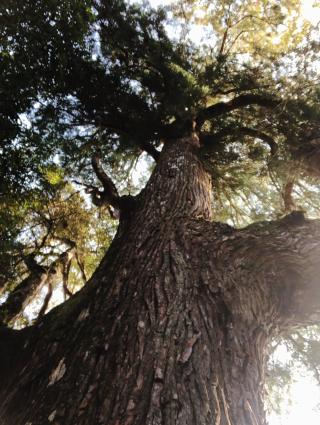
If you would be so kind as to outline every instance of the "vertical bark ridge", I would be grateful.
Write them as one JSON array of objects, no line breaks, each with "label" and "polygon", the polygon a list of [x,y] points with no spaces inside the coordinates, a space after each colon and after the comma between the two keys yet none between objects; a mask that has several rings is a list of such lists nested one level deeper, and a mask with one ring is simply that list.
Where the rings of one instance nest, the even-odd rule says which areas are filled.
[{"label": "vertical bark ridge", "polygon": [[170,140],[166,141],[155,171],[147,185],[143,203],[143,211],[149,213],[145,218],[145,222],[153,221],[155,213],[161,221],[164,219],[169,220],[176,216],[182,216],[198,218],[212,219],[212,200],[211,179],[209,175],[205,170],[198,156],[199,142],[198,136],[194,133],[190,136],[176,140]]}]

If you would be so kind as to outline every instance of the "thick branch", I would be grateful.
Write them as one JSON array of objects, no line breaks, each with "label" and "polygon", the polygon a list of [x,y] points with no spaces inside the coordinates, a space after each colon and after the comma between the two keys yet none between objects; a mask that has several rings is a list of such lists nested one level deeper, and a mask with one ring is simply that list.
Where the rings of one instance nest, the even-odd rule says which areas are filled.
[{"label": "thick branch", "polygon": [[53,291],[53,286],[51,282],[49,282],[48,285],[48,291],[45,297],[41,308],[38,315],[37,320],[38,321],[44,316],[48,307],[50,301],[52,297]]},{"label": "thick branch", "polygon": [[230,128],[226,128],[216,133],[210,134],[203,134],[200,138],[202,144],[206,146],[212,146],[220,142],[226,137],[228,136],[247,135],[251,137],[260,139],[269,145],[271,151],[271,155],[273,155],[277,152],[278,146],[277,144],[271,136],[261,131],[252,128],[241,126],[242,127]]},{"label": "thick branch", "polygon": [[273,108],[279,105],[281,101],[268,97],[259,95],[249,94],[243,94],[233,99],[228,102],[219,102],[211,106],[200,111],[196,120],[198,129],[199,129],[206,120],[210,120],[219,116],[240,108],[242,108],[251,105],[256,105],[268,108]]},{"label": "thick branch", "polygon": [[120,210],[120,197],[117,190],[116,186],[110,178],[105,172],[102,166],[100,156],[97,152],[92,158],[92,166],[98,179],[102,183],[103,187],[103,192],[99,191],[94,193],[97,202],[101,204],[108,204],[112,205],[115,209]]},{"label": "thick branch", "polygon": [[292,194],[294,186],[294,180],[289,180],[291,181],[287,181],[283,188],[282,195],[284,206],[284,213],[289,213],[297,208],[294,200]]},{"label": "thick branch", "polygon": [[46,281],[48,276],[48,270],[44,267],[42,268],[37,271],[32,271],[27,278],[21,281],[15,289],[10,294],[8,298],[0,307],[0,322],[9,323],[16,319],[30,301],[34,293],[44,285]]},{"label": "thick branch", "polygon": [[[145,141],[140,142],[141,134],[138,139],[132,139],[132,134],[136,133],[130,126],[126,125],[126,119],[120,114],[116,115],[118,116],[113,115],[107,118],[105,115],[99,117],[96,121],[96,125],[99,129],[95,134],[99,133],[100,129],[107,130],[113,133],[120,135],[122,134],[130,137],[132,141],[144,151],[147,153],[156,161],[158,160],[160,153],[153,145],[145,140]],[[91,141],[90,144],[95,143],[94,141]]]},{"label": "thick branch", "polygon": [[84,284],[87,282],[87,277],[85,272],[85,268],[80,256],[77,250],[75,255],[76,261],[80,270],[82,279]]},{"label": "thick branch", "polygon": [[92,158],[92,166],[95,172],[98,179],[99,179],[103,186],[105,194],[104,195],[108,200],[111,205],[113,205],[113,203],[117,204],[118,203],[119,195],[115,185],[110,178],[105,172],[103,168],[101,163],[101,159],[99,154],[95,154]]},{"label": "thick branch", "polygon": [[281,220],[270,222],[257,223],[240,230],[226,231],[222,245],[212,247],[218,253],[221,270],[227,270],[228,279],[230,283],[228,289],[228,296],[231,304],[229,308],[247,322],[253,321],[258,325],[268,324],[279,329],[286,330],[294,327],[320,323],[320,266],[319,262],[320,250],[320,220],[306,220],[301,212],[295,211]]},{"label": "thick branch", "polygon": [[72,292],[69,290],[68,285],[69,274],[71,265],[71,259],[66,259],[62,265],[62,271],[63,289],[65,299],[72,296]]},{"label": "thick branch", "polygon": [[59,270],[66,260],[70,260],[74,255],[75,249],[73,246],[63,253],[48,267],[42,266],[36,263],[34,259],[29,262],[30,273],[10,294],[8,298],[0,307],[0,322],[9,323],[13,321],[22,313],[24,309],[31,301],[35,293],[41,289],[45,284],[50,282],[55,277]]},{"label": "thick branch", "polygon": [[43,267],[36,262],[34,254],[31,254],[24,257],[23,258],[24,261],[30,272],[39,272],[41,273],[44,269]]},{"label": "thick branch", "polygon": [[4,277],[0,276],[0,296],[3,293],[8,283],[8,279]]},{"label": "thick branch", "polygon": [[98,206],[105,205],[111,205],[114,209],[113,218],[119,218],[119,212],[125,215],[132,209],[134,198],[130,196],[124,196],[120,197],[117,190],[115,185],[108,175],[105,172],[102,166],[100,156],[97,152],[92,158],[92,165],[97,177],[103,185],[103,191],[99,191],[98,189],[92,189],[90,192],[92,196],[93,203]]}]

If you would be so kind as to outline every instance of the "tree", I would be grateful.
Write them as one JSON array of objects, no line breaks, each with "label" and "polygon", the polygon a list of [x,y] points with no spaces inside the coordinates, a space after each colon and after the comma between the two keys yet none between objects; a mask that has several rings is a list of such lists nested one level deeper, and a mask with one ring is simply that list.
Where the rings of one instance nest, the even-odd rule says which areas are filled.
[{"label": "tree", "polygon": [[[108,205],[110,217],[119,218],[118,230],[106,254],[85,286],[62,304],[20,331],[1,325],[0,410],[3,424],[108,424],[112,425],[247,424],[265,424],[264,385],[268,346],[274,337],[302,327],[319,324],[319,221],[306,218],[294,199],[294,186],[306,182],[307,189],[318,176],[319,98],[317,75],[312,62],[318,47],[311,24],[293,25],[299,11],[298,1],[274,2],[257,1],[200,3],[207,13],[199,24],[210,30],[214,44],[207,41],[195,46],[187,36],[189,29],[184,17],[199,16],[198,3],[190,0],[171,10],[186,40],[167,36],[167,11],[119,1],[26,1],[20,9],[16,1],[10,0],[2,7],[1,44],[2,92],[6,101],[1,105],[3,178],[2,193],[5,204],[13,207],[1,211],[8,224],[4,252],[19,250],[28,268],[38,267],[51,241],[59,239],[65,252],[50,252],[48,264],[40,265],[45,280],[74,250],[77,220],[68,220],[65,197],[58,208],[54,201],[60,190],[74,190],[75,185],[85,187],[97,207]],[[250,203],[252,169],[263,185],[268,175],[284,199],[278,219],[259,221],[241,229],[219,222],[212,212],[218,209],[212,195],[229,198],[232,191]],[[119,185],[142,150],[157,162],[145,187],[135,196]],[[34,200],[39,199],[33,219],[42,219],[42,228],[27,240],[41,241],[33,246],[21,246],[24,211],[20,211],[19,199]],[[68,189],[59,188],[48,197],[61,170]],[[303,347],[303,339],[292,336],[292,344]],[[76,214],[81,210],[85,197],[79,198]],[[109,177],[117,169],[117,186]],[[250,36],[259,21],[257,39]],[[42,214],[45,205],[53,214]],[[281,40],[271,49],[271,41]]]}]

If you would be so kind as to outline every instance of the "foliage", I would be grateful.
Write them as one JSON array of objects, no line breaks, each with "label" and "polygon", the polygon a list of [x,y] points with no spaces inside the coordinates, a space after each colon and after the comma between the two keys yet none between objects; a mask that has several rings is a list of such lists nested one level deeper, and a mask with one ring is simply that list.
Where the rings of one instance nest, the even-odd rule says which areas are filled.
[{"label": "foliage", "polygon": [[[40,265],[49,266],[72,244],[76,245],[77,261],[73,261],[68,280],[68,287],[71,292],[78,290],[83,286],[83,272],[87,280],[94,271],[113,237],[115,224],[106,210],[97,211],[85,197],[82,191],[76,191],[75,187],[61,179],[61,170],[43,169],[43,193],[28,193],[30,202],[25,202],[23,206],[16,204],[9,204],[5,198],[1,204],[3,243],[1,247],[1,259],[5,266],[1,277],[4,283],[1,292],[7,292],[13,289],[25,275],[29,273],[26,261],[27,255],[32,255]],[[59,285],[59,278],[55,283]],[[15,232],[14,237],[11,232]]]}]

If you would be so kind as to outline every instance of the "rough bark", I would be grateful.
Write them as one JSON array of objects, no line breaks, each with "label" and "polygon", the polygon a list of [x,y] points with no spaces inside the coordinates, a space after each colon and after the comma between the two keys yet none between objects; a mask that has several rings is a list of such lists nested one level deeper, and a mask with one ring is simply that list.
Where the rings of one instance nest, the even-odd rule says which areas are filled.
[{"label": "rough bark", "polygon": [[[83,424],[134,425],[261,425],[266,424],[263,403],[263,383],[268,341],[275,334],[291,327],[319,321],[318,267],[320,225],[294,215],[274,223],[263,222],[238,231],[227,225],[211,222],[211,182],[198,157],[199,142],[196,135],[181,139],[167,141],[154,172],[147,186],[123,216],[113,244],[91,280],[79,293],[43,318],[38,324],[22,333],[23,348],[16,359],[6,382],[0,384],[0,414],[4,425]],[[9,340],[5,350],[10,351],[14,345]]]},{"label": "rough bark", "polygon": [[295,182],[294,179],[287,181],[283,188],[282,193],[283,205],[283,209],[284,213],[289,213],[297,209],[294,199],[292,195],[293,190]]}]

